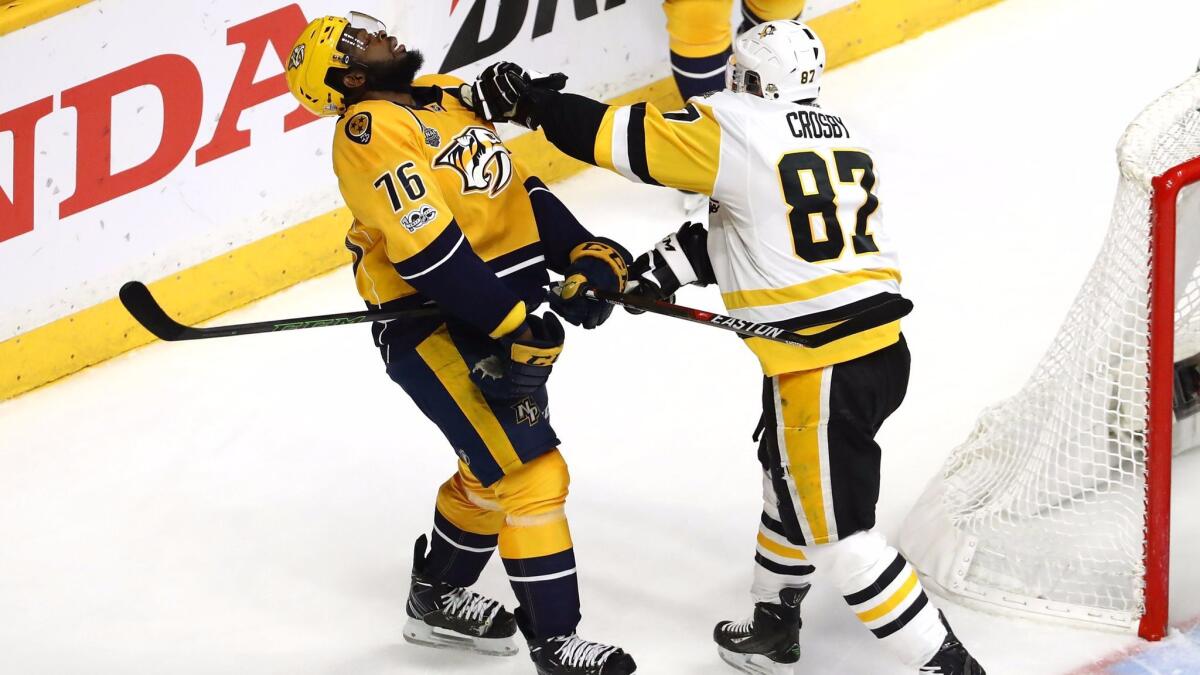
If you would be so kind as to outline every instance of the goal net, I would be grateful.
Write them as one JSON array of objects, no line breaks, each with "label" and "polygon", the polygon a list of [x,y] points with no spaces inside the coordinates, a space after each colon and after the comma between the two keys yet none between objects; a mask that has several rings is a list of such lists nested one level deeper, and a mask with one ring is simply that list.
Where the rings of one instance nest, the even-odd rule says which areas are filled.
[{"label": "goal net", "polygon": [[1127,629],[1139,628],[1143,636],[1156,640],[1165,628],[1171,455],[1200,441],[1200,266],[1200,159],[1200,78],[1198,74],[1154,102],[1129,126],[1118,147],[1120,179],[1109,229],[1101,250],[1058,333],[1025,386],[1013,397],[984,410],[968,438],[952,452],[913,509],[901,532],[899,544],[933,589],[982,608]]}]

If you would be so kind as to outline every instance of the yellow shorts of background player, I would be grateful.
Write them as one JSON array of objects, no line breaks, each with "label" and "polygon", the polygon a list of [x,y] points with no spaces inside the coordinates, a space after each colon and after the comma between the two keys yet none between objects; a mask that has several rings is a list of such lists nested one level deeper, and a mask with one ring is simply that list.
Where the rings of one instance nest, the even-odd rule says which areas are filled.
[{"label": "yellow shorts of background player", "polygon": [[[663,6],[667,19],[673,74],[683,100],[723,88],[725,64],[729,56],[734,33],[731,18],[734,0],[665,0]],[[798,18],[804,9],[805,0],[740,0],[742,20],[737,32],[742,32],[765,21]]]}]

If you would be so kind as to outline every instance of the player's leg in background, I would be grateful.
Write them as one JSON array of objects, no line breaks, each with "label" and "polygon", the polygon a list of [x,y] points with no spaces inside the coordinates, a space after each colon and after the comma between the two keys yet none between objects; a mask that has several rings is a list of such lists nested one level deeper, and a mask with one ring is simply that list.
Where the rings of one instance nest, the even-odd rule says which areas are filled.
[{"label": "player's leg in background", "polygon": [[667,0],[662,4],[666,15],[673,75],[683,100],[724,88],[725,66],[731,52],[732,28],[730,20],[733,0]]},{"label": "player's leg in background", "polygon": [[739,35],[753,27],[768,21],[799,18],[804,8],[806,0],[742,0],[742,21],[737,31]]},{"label": "player's leg in background", "polygon": [[[666,15],[673,75],[683,100],[724,88],[725,66],[731,52],[733,33],[731,23],[732,0],[665,0],[663,7]],[[765,21],[799,18],[806,0],[743,0],[739,34]]]}]

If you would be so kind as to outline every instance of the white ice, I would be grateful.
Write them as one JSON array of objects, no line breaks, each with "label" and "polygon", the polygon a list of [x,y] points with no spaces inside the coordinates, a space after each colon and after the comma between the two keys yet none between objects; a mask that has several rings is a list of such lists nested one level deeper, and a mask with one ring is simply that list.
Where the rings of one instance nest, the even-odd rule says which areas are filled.
[{"label": "white ice", "polygon": [[[365,326],[176,344],[155,344],[0,406],[0,674],[35,675],[532,673],[525,655],[500,660],[412,647],[400,639],[413,539],[429,527],[436,487],[454,470],[454,456],[435,430],[387,377]],[[1010,0],[827,76],[824,101],[875,138],[886,226],[897,233],[904,257],[905,291],[918,307],[904,325],[915,360],[908,400],[880,434],[885,454],[879,524],[889,535],[983,406],[1016,391],[1055,332],[1104,235],[1116,177],[1113,148],[1125,125],[1147,102],[1190,74],[1199,55],[1200,3],[1184,0]],[[600,331],[573,330],[551,384],[553,418],[574,476],[569,512],[576,543],[587,637],[620,644],[636,656],[645,674],[726,674],[709,638],[714,622],[745,614],[761,488],[751,435],[758,415],[760,377],[749,351],[728,334],[652,316],[618,314]],[[1140,641],[1132,637],[994,617],[940,601],[963,639],[992,673],[1048,674],[1075,671]],[[593,171],[554,187],[589,226],[640,250],[680,223],[679,196]],[[831,590],[819,586],[806,602],[801,673],[904,674]],[[1200,454],[1177,459],[1171,618],[1178,627],[1200,614],[1200,520]],[[347,271],[340,270],[218,319],[223,323],[354,309],[358,304]],[[512,602],[500,564],[492,562],[481,590]],[[712,289],[682,293],[684,303],[719,308]],[[1200,672],[1194,660],[1174,672]]]}]

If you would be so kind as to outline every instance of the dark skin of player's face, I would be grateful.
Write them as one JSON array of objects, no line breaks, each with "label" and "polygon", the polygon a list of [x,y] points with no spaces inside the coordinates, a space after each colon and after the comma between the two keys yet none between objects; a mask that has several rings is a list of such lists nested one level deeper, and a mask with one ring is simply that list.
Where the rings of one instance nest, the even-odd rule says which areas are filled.
[{"label": "dark skin of player's face", "polygon": [[[402,62],[410,56],[405,46],[400,44],[396,37],[390,36],[385,32],[369,33],[366,29],[347,28],[347,32],[367,47],[348,54],[351,58],[368,66],[386,66]],[[364,98],[389,100],[404,105],[415,105],[415,101],[409,92],[368,91]],[[365,74],[352,68],[343,78],[345,85],[351,88],[363,87],[366,83]]]}]

